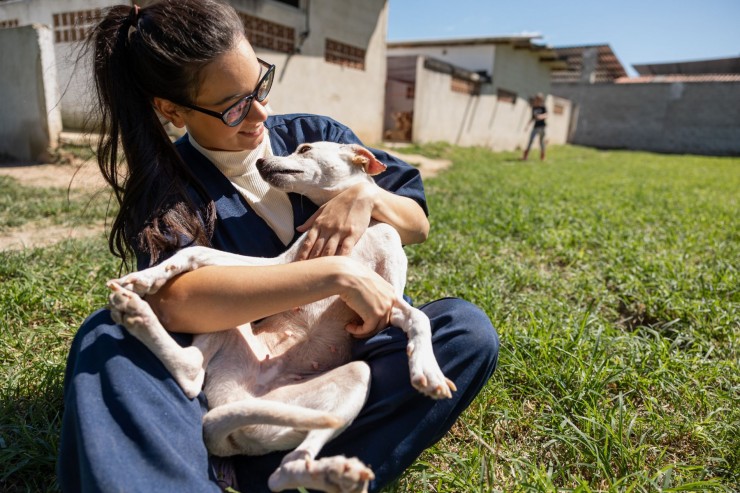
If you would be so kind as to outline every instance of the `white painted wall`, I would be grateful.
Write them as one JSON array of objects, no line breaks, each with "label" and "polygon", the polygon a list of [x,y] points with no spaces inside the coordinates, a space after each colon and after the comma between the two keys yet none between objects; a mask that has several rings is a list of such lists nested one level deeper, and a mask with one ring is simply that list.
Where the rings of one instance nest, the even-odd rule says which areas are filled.
[{"label": "white painted wall", "polygon": [[4,74],[0,81],[0,94],[2,94],[2,111],[0,111],[0,154],[25,162],[49,161],[50,153],[58,144],[58,137],[61,130],[61,114],[57,104],[59,97],[56,81],[56,65],[51,32],[48,27],[38,24],[0,30],[0,46],[13,46],[12,50],[0,50],[0,73]]},{"label": "white painted wall", "polygon": [[520,97],[527,99],[539,92],[547,95],[550,91],[550,82],[551,74],[549,65],[539,61],[539,53],[524,49],[516,49],[511,45],[496,45],[496,60],[494,65],[492,86],[494,90],[500,88],[515,92]]},{"label": "white painted wall", "polygon": [[[76,42],[53,43],[56,61],[57,83],[60,94],[58,105],[61,110],[61,117],[65,129],[80,129],[88,115],[88,109],[91,101],[90,86],[90,67],[84,59],[78,63],[80,43]],[[80,11],[106,7],[119,4],[124,2],[117,0],[20,0],[0,3],[0,19],[18,19],[22,25],[34,23],[43,24],[53,29],[53,13]],[[4,50],[5,46],[0,46],[0,50]]]},{"label": "white painted wall", "polygon": [[[485,87],[481,95],[468,95],[451,91],[451,75],[424,69],[424,59],[420,56],[417,61],[416,96],[414,108],[413,141],[418,143],[444,141],[463,146],[485,146],[497,151],[523,149],[528,141],[530,126],[531,108],[526,98],[519,96],[514,104],[500,101],[490,87]],[[548,97],[546,103],[548,110],[547,143],[552,144],[564,144],[567,140],[572,105],[567,100]],[[555,115],[553,109],[556,102],[563,106],[563,114]]]},{"label": "white painted wall", "polygon": [[[387,0],[323,0],[310,2],[310,34],[301,48],[301,54],[290,56],[274,52],[258,51],[259,56],[277,65],[276,79],[270,98],[270,105],[275,113],[307,112],[326,115],[336,119],[349,126],[365,142],[369,144],[380,142],[383,128],[386,70]],[[365,71],[324,62],[324,50],[326,37],[348,44],[366,49]]]},{"label": "white painted wall", "polygon": [[[238,10],[270,21],[293,27],[298,35],[309,26],[311,32],[302,47],[300,54],[289,55],[268,50],[257,50],[259,56],[277,65],[277,75],[270,99],[271,108],[277,113],[307,112],[328,115],[350,126],[367,143],[380,142],[382,133],[386,68],[387,0],[314,0],[309,3],[308,19],[304,9],[297,9],[272,0],[231,0],[232,5]],[[57,43],[55,47],[61,99],[62,118],[66,129],[81,129],[92,101],[91,93],[89,60],[82,60],[76,66],[78,43]],[[0,2],[0,20],[17,18],[23,24],[35,22],[53,26],[53,13],[101,8],[126,2],[118,0],[19,0],[12,2]],[[328,63],[323,60],[326,37],[367,50],[365,71]],[[147,0],[141,0],[141,4],[146,6]],[[0,53],[6,49],[0,45]]]},{"label": "white painted wall", "polygon": [[388,47],[388,55],[393,56],[416,55],[424,56],[447,62],[461,68],[474,72],[481,71],[485,71],[490,75],[493,71],[495,62],[496,46],[492,44],[488,45],[456,46],[439,47],[437,46],[423,46],[411,48],[393,47]]}]

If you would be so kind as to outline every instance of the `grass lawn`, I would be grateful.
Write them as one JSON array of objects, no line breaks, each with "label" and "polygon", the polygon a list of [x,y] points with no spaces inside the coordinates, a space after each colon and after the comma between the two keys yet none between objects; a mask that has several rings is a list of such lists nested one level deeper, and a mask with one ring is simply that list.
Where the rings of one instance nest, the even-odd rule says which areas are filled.
[{"label": "grass lawn", "polygon": [[[426,453],[386,492],[593,491],[735,491],[740,481],[740,376],[738,352],[740,317],[740,159],[661,155],[569,147],[552,148],[547,162],[519,162],[514,153],[494,153],[478,148],[459,148],[440,144],[409,148],[410,152],[451,159],[453,168],[426,182],[433,232],[425,244],[407,248],[411,267],[407,291],[417,303],[445,296],[460,296],[484,307],[498,329],[502,344],[499,366],[491,382],[445,438]],[[61,389],[66,352],[74,332],[85,316],[106,302],[105,280],[117,274],[118,265],[101,239],[68,241],[48,248],[0,253],[0,363],[0,491],[43,491],[54,489],[54,465],[61,411]],[[0,193],[11,189],[18,212],[0,217],[0,226],[39,214],[37,201],[54,200],[52,191],[27,190],[6,180],[0,183]],[[76,213],[103,215],[105,207],[71,205],[57,222],[74,224]]]}]

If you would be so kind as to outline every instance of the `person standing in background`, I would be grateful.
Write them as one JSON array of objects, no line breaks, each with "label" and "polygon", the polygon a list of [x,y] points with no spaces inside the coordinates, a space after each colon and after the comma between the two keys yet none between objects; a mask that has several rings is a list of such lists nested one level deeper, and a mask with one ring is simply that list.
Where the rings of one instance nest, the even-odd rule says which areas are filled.
[{"label": "person standing in background", "polygon": [[536,136],[539,136],[540,150],[540,159],[544,161],[546,152],[545,141],[545,136],[547,112],[545,105],[544,95],[541,93],[537,93],[532,100],[532,115],[530,123],[533,123],[533,127],[531,131],[528,143],[523,155],[522,160],[527,160],[530,149]]}]

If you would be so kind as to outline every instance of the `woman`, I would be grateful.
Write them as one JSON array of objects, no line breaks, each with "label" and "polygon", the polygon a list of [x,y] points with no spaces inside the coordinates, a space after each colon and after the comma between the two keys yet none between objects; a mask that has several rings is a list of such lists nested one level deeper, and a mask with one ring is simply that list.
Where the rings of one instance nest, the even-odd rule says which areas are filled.
[{"label": "woman", "polygon": [[[95,75],[104,131],[98,154],[99,165],[121,204],[110,237],[111,251],[127,263],[133,251],[139,269],[157,263],[186,245],[203,244],[240,254],[272,257],[284,251],[304,231],[309,231],[302,262],[270,267],[207,267],[179,276],[147,300],[182,345],[190,344],[188,334],[221,330],[338,293],[364,321],[352,330],[357,337],[352,357],[367,361],[372,371],[372,386],[367,403],[354,423],[321,451],[323,456],[342,454],[357,457],[373,468],[376,478],[369,487],[376,492],[399,476],[423,450],[439,440],[479,392],[495,368],[498,351],[497,335],[483,311],[459,299],[443,299],[420,307],[432,321],[435,352],[444,372],[459,388],[452,400],[434,401],[413,390],[407,377],[406,336],[387,324],[394,291],[381,277],[346,256],[373,218],[394,225],[406,244],[422,242],[429,233],[423,189],[417,170],[383,153],[374,151],[389,168],[376,182],[383,188],[358,185],[319,208],[300,196],[270,190],[254,170],[255,160],[266,155],[291,153],[300,143],[327,140],[345,143],[361,143],[349,129],[328,118],[312,115],[267,116],[266,105],[275,67],[255,56],[233,8],[211,0],[167,0],[141,9],[124,6],[111,7],[91,35]],[[65,408],[57,472],[62,491],[219,491],[217,467],[233,468],[242,491],[267,491],[267,479],[285,453],[220,460],[209,458],[202,440],[201,419],[207,405],[204,396],[189,401],[156,358],[112,319],[108,310],[97,311],[84,322],[72,343],[65,379]],[[160,123],[159,114],[188,133],[173,145]],[[119,167],[119,141],[128,165]]]},{"label": "woman", "polygon": [[531,118],[529,124],[533,125],[530,134],[528,142],[521,160],[527,160],[531,148],[535,138],[539,136],[540,154],[540,159],[545,161],[546,145],[545,139],[547,111],[545,105],[545,99],[543,93],[537,93],[533,98],[531,102]]}]

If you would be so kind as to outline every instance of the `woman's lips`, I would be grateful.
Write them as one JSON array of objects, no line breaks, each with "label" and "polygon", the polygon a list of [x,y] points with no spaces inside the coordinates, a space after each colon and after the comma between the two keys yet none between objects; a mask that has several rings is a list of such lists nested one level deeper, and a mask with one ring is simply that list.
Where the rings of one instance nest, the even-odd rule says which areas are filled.
[{"label": "woman's lips", "polygon": [[264,130],[264,126],[261,124],[256,127],[250,130],[250,129],[241,130],[239,133],[243,134],[243,135],[251,137],[255,137],[261,135]]}]

